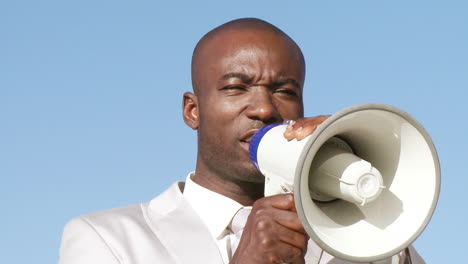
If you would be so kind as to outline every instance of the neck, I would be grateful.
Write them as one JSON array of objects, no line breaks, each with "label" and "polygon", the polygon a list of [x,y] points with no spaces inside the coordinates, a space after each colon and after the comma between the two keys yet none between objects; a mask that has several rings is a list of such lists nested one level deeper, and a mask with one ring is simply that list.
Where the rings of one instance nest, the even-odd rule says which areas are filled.
[{"label": "neck", "polygon": [[236,201],[244,206],[250,206],[258,199],[262,198],[264,195],[264,183],[247,182],[243,181],[228,179],[223,178],[205,173],[200,173],[196,171],[194,175],[190,178],[196,183],[212,191],[216,192],[220,194]]}]

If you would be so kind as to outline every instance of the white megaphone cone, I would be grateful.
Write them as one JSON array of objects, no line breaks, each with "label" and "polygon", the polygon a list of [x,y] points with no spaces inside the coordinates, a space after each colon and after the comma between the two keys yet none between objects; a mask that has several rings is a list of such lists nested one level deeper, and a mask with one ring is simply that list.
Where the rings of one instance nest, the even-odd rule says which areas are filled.
[{"label": "white megaphone cone", "polygon": [[287,141],[283,135],[287,125],[281,124],[273,124],[265,126],[254,135],[250,143],[249,152],[252,161],[265,177],[265,196],[293,191],[299,217],[310,237],[322,248],[336,257],[357,262],[369,262],[383,259],[398,253],[408,246],[421,234],[434,212],[440,188],[440,167],[436,151],[428,134],[419,123],[403,111],[387,105],[377,104],[365,104],[347,108],[335,114],[322,123],[313,134],[300,141],[295,140]]}]

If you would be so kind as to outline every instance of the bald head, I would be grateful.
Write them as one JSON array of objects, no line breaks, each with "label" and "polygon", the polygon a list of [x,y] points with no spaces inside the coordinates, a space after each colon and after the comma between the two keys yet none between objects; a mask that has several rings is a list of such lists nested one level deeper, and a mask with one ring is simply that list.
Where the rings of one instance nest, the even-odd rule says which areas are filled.
[{"label": "bald head", "polygon": [[252,46],[256,45],[260,48],[268,49],[270,45],[280,42],[285,50],[285,52],[289,52],[297,64],[305,70],[305,64],[303,55],[298,45],[286,34],[278,28],[268,22],[254,18],[242,18],[225,23],[210,31],[202,37],[196,46],[193,53],[191,67],[193,92],[198,95],[200,90],[203,86],[204,80],[210,77],[205,75],[206,68],[213,67],[212,61],[222,59],[223,52],[218,51],[240,48],[243,46]]}]

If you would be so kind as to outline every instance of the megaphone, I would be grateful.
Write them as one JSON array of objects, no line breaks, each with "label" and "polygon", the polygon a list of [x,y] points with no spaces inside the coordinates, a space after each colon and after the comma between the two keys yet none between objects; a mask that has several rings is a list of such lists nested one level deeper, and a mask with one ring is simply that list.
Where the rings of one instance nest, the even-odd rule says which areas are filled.
[{"label": "megaphone", "polygon": [[440,189],[440,167],[436,150],[428,134],[420,124],[408,114],[392,106],[380,104],[361,104],[344,109],[331,116],[319,126],[313,134],[302,140],[286,140],[283,135],[287,125],[283,124],[271,124],[260,129],[252,138],[249,148],[249,154],[252,161],[265,177],[265,196],[290,192],[294,193],[296,210],[305,230],[315,243],[330,254],[342,259],[358,262],[369,262],[381,260],[396,254],[408,247],[422,232],[430,220],[435,209]]}]

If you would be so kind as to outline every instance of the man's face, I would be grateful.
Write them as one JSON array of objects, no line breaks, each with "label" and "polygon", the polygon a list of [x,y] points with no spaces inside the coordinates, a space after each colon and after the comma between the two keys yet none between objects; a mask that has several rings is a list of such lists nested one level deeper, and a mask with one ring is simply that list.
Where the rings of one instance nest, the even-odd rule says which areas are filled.
[{"label": "man's face", "polygon": [[304,67],[301,55],[294,44],[284,37],[270,32],[245,30],[222,33],[214,37],[203,51],[203,65],[197,69],[198,79],[199,128],[198,165],[202,165],[207,171],[225,179],[232,181],[262,182],[264,179],[249,160],[248,151],[249,142],[254,132],[266,124],[280,122],[291,119],[293,120],[303,116],[303,109],[302,90],[304,79]]}]

